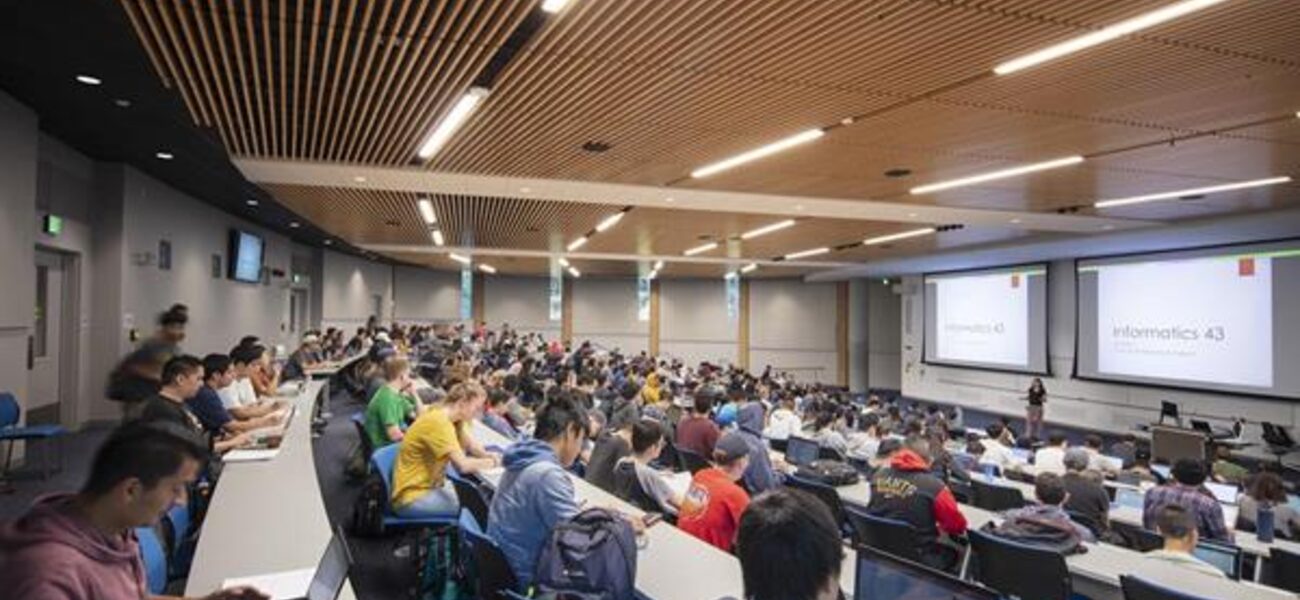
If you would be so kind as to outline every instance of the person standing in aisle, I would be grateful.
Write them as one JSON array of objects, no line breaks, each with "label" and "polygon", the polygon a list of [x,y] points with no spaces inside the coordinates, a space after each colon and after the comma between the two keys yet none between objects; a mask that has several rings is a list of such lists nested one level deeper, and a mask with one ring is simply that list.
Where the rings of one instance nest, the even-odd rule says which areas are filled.
[{"label": "person standing in aisle", "polygon": [[1026,436],[1032,440],[1040,440],[1044,415],[1044,408],[1047,394],[1040,378],[1034,378],[1027,392],[1026,398],[1028,403],[1026,416],[1027,420]]}]

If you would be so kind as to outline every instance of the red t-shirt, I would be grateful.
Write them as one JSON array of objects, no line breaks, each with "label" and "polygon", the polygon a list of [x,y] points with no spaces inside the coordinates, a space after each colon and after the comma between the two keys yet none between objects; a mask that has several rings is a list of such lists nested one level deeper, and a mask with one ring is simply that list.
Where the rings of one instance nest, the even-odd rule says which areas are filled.
[{"label": "red t-shirt", "polygon": [[707,468],[696,473],[686,494],[678,515],[678,528],[725,551],[730,551],[736,535],[740,518],[750,501],[747,493],[718,468]]}]

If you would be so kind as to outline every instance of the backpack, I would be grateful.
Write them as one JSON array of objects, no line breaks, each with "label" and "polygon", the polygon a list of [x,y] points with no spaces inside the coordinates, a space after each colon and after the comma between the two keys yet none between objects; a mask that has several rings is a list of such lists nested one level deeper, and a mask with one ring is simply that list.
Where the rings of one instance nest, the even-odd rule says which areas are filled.
[{"label": "backpack", "polygon": [[541,551],[535,574],[535,588],[544,593],[554,593],[561,598],[579,600],[631,600],[635,597],[636,559],[637,546],[632,526],[620,515],[607,509],[591,508],[577,514],[571,519],[555,526]]},{"label": "backpack", "polygon": [[860,475],[854,467],[841,461],[820,459],[798,468],[795,475],[800,478],[836,487],[850,485],[859,481]]},{"label": "backpack", "polygon": [[371,473],[367,478],[353,506],[351,522],[351,533],[357,537],[376,537],[383,534],[383,522],[387,491],[384,482],[379,474]]},{"label": "backpack", "polygon": [[1053,551],[1066,556],[1085,553],[1087,549],[1082,544],[1082,539],[1071,523],[1028,515],[1018,515],[1004,520],[1002,524],[995,527],[991,522],[985,526],[984,530],[996,536],[1016,542]]}]

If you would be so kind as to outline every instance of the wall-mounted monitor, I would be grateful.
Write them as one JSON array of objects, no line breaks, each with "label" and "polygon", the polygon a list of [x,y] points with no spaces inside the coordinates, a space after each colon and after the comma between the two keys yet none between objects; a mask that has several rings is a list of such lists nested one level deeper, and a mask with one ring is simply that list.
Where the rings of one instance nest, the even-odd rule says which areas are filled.
[{"label": "wall-mounted monitor", "polygon": [[232,229],[230,233],[228,265],[228,277],[233,280],[250,283],[259,283],[262,277],[265,243],[263,237],[244,231]]},{"label": "wall-mounted monitor", "polygon": [[1048,374],[1047,325],[1047,295],[1048,277],[1046,264],[1026,265],[945,273],[933,273],[924,275],[924,329],[923,358],[925,363],[1039,374]]},{"label": "wall-mounted monitor", "polygon": [[1077,260],[1077,376],[1083,378],[1234,393],[1300,399],[1300,327],[1300,240]]}]

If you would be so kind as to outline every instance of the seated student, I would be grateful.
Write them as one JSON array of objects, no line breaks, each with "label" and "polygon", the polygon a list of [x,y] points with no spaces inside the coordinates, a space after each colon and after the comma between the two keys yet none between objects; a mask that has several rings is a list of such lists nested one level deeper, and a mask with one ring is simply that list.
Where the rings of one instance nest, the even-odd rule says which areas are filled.
[{"label": "seated student", "polygon": [[1212,466],[1212,474],[1215,481],[1222,483],[1232,484],[1240,486],[1245,483],[1250,474],[1248,469],[1232,461],[1230,448],[1223,445],[1215,445],[1215,459]]},{"label": "seated student", "polygon": [[802,421],[794,410],[794,400],[792,395],[787,392],[782,394],[778,407],[771,413],[768,424],[763,432],[763,436],[768,439],[779,440],[787,440],[790,436],[798,434],[802,428]]},{"label": "seated student", "polygon": [[251,375],[265,351],[262,346],[237,346],[231,353],[231,364],[234,380],[230,385],[218,390],[223,405],[230,414],[237,419],[251,419],[263,416],[276,410],[277,404],[273,402],[264,402],[260,400],[251,380]]},{"label": "seated student", "polygon": [[844,553],[839,530],[828,508],[810,494],[787,488],[777,488],[755,498],[741,517],[736,544],[736,553],[741,564],[745,598],[752,600],[834,600],[840,597],[839,579]]},{"label": "seated student", "polygon": [[587,461],[584,474],[585,480],[603,490],[612,492],[614,488],[614,467],[617,462],[632,453],[632,431],[635,420],[626,420],[632,413],[624,412],[616,412],[609,424],[598,436]]},{"label": "seated student", "polygon": [[309,332],[304,335],[298,348],[290,354],[282,373],[282,378],[286,380],[301,379],[307,377],[308,370],[319,365],[318,355],[319,349],[319,338],[313,333]]},{"label": "seated student", "polygon": [[[162,376],[162,386],[159,392],[145,402],[140,418],[144,421],[164,421],[173,423],[188,430],[197,435],[209,437],[200,421],[187,407],[187,401],[196,395],[203,382],[203,363],[197,358],[190,355],[181,355],[172,358],[164,366]],[[251,445],[252,439],[247,432],[231,436],[224,435],[210,436],[212,451],[222,454],[232,449]]]},{"label": "seated student", "polygon": [[640,407],[639,400],[641,388],[631,381],[627,381],[621,387],[618,395],[606,406],[605,415],[609,423],[616,423],[629,425],[640,418]]},{"label": "seated student", "polygon": [[696,453],[707,460],[713,453],[714,447],[720,436],[720,429],[711,419],[709,415],[713,405],[713,397],[707,392],[700,390],[694,397],[692,412],[679,423],[677,429],[677,445],[680,449]]},{"label": "seated student", "polygon": [[719,439],[713,450],[711,467],[699,471],[695,474],[682,502],[678,516],[678,528],[724,551],[730,551],[735,539],[740,517],[748,505],[750,496],[737,484],[742,478],[749,464],[749,446],[739,434],[730,432]]},{"label": "seated student", "polygon": [[513,441],[521,438],[522,434],[514,425],[509,417],[511,395],[507,392],[498,388],[488,390],[486,404],[482,420],[485,425],[508,440]]},{"label": "seated student", "polygon": [[1184,457],[1178,460],[1172,469],[1173,482],[1147,490],[1144,499],[1143,527],[1154,530],[1162,510],[1167,506],[1180,506],[1192,516],[1202,538],[1215,541],[1233,542],[1233,533],[1227,529],[1222,508],[1218,501],[1203,485],[1207,477],[1204,462]]},{"label": "seated student", "polygon": [[1132,466],[1128,467],[1117,476],[1118,480],[1133,484],[1148,483],[1163,483],[1163,478],[1151,468],[1151,452],[1148,446],[1140,446],[1135,449],[1133,462]]},{"label": "seated student", "polygon": [[828,405],[818,411],[813,423],[813,433],[812,438],[818,442],[820,447],[833,449],[842,455],[846,455],[848,450],[848,442],[839,430],[843,427],[844,420],[840,410],[837,405]]},{"label": "seated student", "polygon": [[425,405],[416,400],[413,382],[410,376],[410,368],[407,359],[395,356],[384,363],[386,383],[377,389],[367,405],[365,412],[365,429],[373,447],[377,449],[402,440],[405,434],[406,425],[414,420]]},{"label": "seated student", "polygon": [[[1070,498],[1061,476],[1051,473],[1039,473],[1035,479],[1035,494],[1038,504],[1034,504],[1002,513],[1006,522],[998,529],[1007,528],[1014,529],[1018,527],[1018,521],[1023,521],[1037,530],[1049,524],[1052,528],[1064,530],[1072,529],[1082,542],[1095,542],[1096,538],[1091,529],[1072,520],[1065,511],[1064,507]],[[1026,543],[1032,543],[1028,538],[1015,538]]]},{"label": "seated student", "polygon": [[660,512],[676,515],[684,498],[675,491],[660,472],[651,467],[650,463],[658,458],[666,441],[663,427],[654,420],[642,419],[631,427],[632,454],[619,460],[614,469],[614,494],[648,512]]},{"label": "seated student", "polygon": [[186,401],[186,405],[199,420],[209,435],[236,434],[276,426],[280,421],[279,415],[273,413],[251,419],[236,419],[224,407],[218,392],[233,384],[234,377],[230,359],[227,355],[214,353],[203,358],[204,376],[204,384],[193,397]]},{"label": "seated student", "polygon": [[1109,449],[1109,455],[1115,457],[1120,458],[1123,462],[1123,468],[1128,469],[1133,466],[1138,447],[1136,435],[1129,433],[1125,433],[1119,441],[1111,445]]},{"label": "seated student", "polygon": [[1220,569],[1193,556],[1192,552],[1197,546],[1199,539],[1197,517],[1185,508],[1174,503],[1162,507],[1157,513],[1155,524],[1156,531],[1162,535],[1164,542],[1163,549],[1146,553],[1146,557],[1165,561],[1207,575],[1220,578],[1227,577]]},{"label": "seated student", "polygon": [[1110,506],[1110,498],[1103,485],[1101,475],[1089,468],[1090,457],[1082,448],[1072,448],[1065,452],[1064,464],[1066,468],[1066,472],[1061,481],[1069,495],[1065,508],[1081,515],[1104,531],[1110,528],[1108,517]]},{"label": "seated student", "polygon": [[1010,451],[1013,446],[1005,443],[1007,429],[1000,423],[993,423],[986,427],[987,438],[980,440],[984,450],[979,459],[980,464],[994,464],[1001,470],[1006,470],[1017,463],[1016,456]]},{"label": "seated student", "polygon": [[1121,470],[1115,468],[1111,462],[1110,463],[1102,453],[1103,442],[1101,437],[1095,434],[1090,434],[1085,436],[1083,449],[1088,453],[1090,461],[1089,468],[1101,474],[1114,476]]},{"label": "seated student", "polygon": [[759,402],[749,402],[738,408],[736,432],[749,444],[749,464],[743,478],[744,487],[752,494],[758,494],[778,486],[781,481],[772,464],[767,443],[763,438],[761,433],[764,419],[764,405]]},{"label": "seated student", "polygon": [[260,356],[250,364],[248,375],[256,397],[268,397],[276,395],[280,384],[280,369],[272,360],[271,351],[264,346],[257,346],[261,351]]},{"label": "seated student", "polygon": [[[571,518],[579,512],[580,506],[574,495],[574,484],[566,472],[581,452],[587,419],[582,408],[570,394],[560,393],[539,407],[533,439],[522,441],[508,448],[503,462],[505,470],[490,504],[487,533],[501,548],[521,588],[527,589],[531,584],[542,547],[558,523]],[[640,519],[628,519],[634,530],[644,530]]]},{"label": "seated student", "polygon": [[940,534],[952,536],[964,535],[968,524],[949,488],[930,472],[929,443],[921,437],[910,437],[903,443],[903,447],[894,454],[888,466],[877,470],[872,477],[870,501],[867,508],[869,514],[907,522],[916,529],[918,536],[916,542],[923,560],[928,565],[948,571],[953,571],[959,562],[960,552],[942,540]]},{"label": "seated student", "polygon": [[[135,421],[116,429],[96,452],[87,479],[79,493],[42,496],[20,519],[0,525],[0,586],[6,598],[41,600],[115,600],[164,599],[148,592],[143,561],[133,528],[154,526],[172,505],[185,503],[187,490],[207,461],[206,442],[183,427],[164,421]],[[245,586],[211,593],[204,600],[260,600],[268,597]]]},{"label": "seated student", "polygon": [[443,405],[430,407],[421,414],[404,434],[395,462],[392,503],[394,511],[400,516],[409,517],[455,514],[459,507],[454,488],[444,475],[449,462],[462,474],[471,474],[500,465],[500,455],[487,452],[470,434],[469,424],[485,402],[485,392],[478,383],[468,382],[452,387]]},{"label": "seated student", "polygon": [[1062,475],[1066,472],[1064,460],[1068,442],[1064,433],[1060,431],[1051,431],[1048,435],[1047,444],[1035,452],[1033,462],[1035,470],[1038,474],[1047,473]]},{"label": "seated student", "polygon": [[1251,531],[1257,528],[1258,512],[1261,506],[1269,506],[1274,513],[1275,530],[1278,537],[1294,540],[1300,533],[1300,514],[1288,504],[1288,496],[1282,480],[1276,473],[1266,471],[1258,474],[1251,478],[1244,492],[1238,499],[1240,509],[1239,520],[1245,523]]},{"label": "seated student", "polygon": [[868,460],[876,454],[882,438],[879,428],[879,416],[874,413],[866,413],[858,417],[856,424],[857,430],[849,434],[846,439],[848,447],[848,457]]}]

